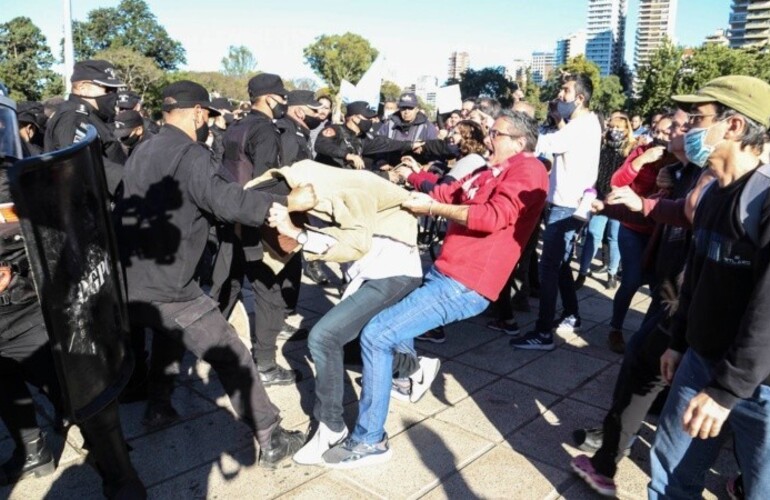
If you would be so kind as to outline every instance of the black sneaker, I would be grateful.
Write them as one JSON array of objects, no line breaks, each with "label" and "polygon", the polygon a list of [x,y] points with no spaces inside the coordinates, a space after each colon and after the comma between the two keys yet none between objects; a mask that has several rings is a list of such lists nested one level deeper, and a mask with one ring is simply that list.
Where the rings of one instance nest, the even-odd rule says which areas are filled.
[{"label": "black sneaker", "polygon": [[290,385],[297,381],[297,376],[294,370],[288,369],[276,365],[266,370],[258,370],[260,379],[265,387],[275,386]]},{"label": "black sneaker", "polygon": [[491,330],[503,332],[509,335],[518,335],[520,332],[519,326],[516,321],[509,322],[504,320],[493,320],[488,322],[486,326]]},{"label": "black sneaker", "polygon": [[514,338],[509,341],[509,345],[516,349],[531,350],[539,350],[550,351],[555,348],[555,346],[552,333],[544,333],[533,331],[531,331],[518,338]]},{"label": "black sneaker", "polygon": [[427,341],[434,343],[444,343],[446,340],[446,335],[443,327],[437,327],[426,332],[416,337],[416,340]]},{"label": "black sneaker", "polygon": [[294,340],[292,341],[302,340],[307,338],[309,333],[307,329],[303,328],[298,328],[284,322],[282,328],[277,337],[280,340]]}]

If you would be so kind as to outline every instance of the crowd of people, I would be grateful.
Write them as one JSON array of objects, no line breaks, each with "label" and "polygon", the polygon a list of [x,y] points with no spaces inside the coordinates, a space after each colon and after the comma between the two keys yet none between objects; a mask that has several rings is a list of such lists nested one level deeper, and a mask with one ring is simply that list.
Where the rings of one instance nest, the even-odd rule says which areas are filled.
[{"label": "crowd of people", "polygon": [[[519,90],[510,109],[491,98],[466,96],[459,109],[430,118],[410,91],[374,110],[365,102],[349,102],[335,115],[335,96],[285,88],[280,76],[263,72],[248,81],[249,105],[242,106],[191,81],[178,81],[163,88],[160,120],[153,121],[140,96],[127,90],[108,61],[89,60],[76,63],[68,99],[17,103],[18,131],[25,157],[58,150],[79,140],[84,123],[96,128],[126,283],[134,371],[119,401],[147,401],[143,425],[159,428],[180,418],[171,401],[182,354],[187,350],[213,367],[238,416],[251,428],[260,447],[259,464],[270,468],[291,457],[296,464],[352,468],[383,463],[392,457],[385,428],[390,398],[417,403],[429,390],[441,368],[439,359],[418,355],[415,342],[448,342],[442,326],[479,315],[492,305],[497,313],[488,328],[509,334],[512,350],[554,350],[556,334],[580,334],[582,325],[577,291],[594,278],[614,294],[607,348],[624,355],[609,411],[598,427],[575,430],[577,445],[589,454],[573,458],[571,468],[600,495],[616,496],[616,469],[653,406],[660,415],[651,454],[650,498],[700,497],[707,471],[726,439],[732,437],[741,474],[726,485],[733,498],[759,498],[770,489],[770,308],[770,214],[768,154],[770,115],[770,85],[753,77],[734,75],[713,79],[692,95],[671,96],[671,108],[655,111],[649,123],[620,109],[604,117],[592,110],[593,82],[583,74],[566,74],[542,124]],[[53,472],[54,459],[37,421],[25,381],[41,387],[59,409],[55,372],[35,370],[48,343],[41,313],[30,287],[23,252],[4,246],[0,258],[0,414],[17,447],[2,467],[2,483]],[[282,428],[280,412],[264,388],[297,383],[300,374],[276,362],[277,339],[305,338],[315,366],[315,401],[310,435]],[[320,287],[336,282],[322,262],[342,265],[341,299],[307,333],[286,323],[297,305],[303,274]],[[99,449],[99,426],[84,432],[108,497],[143,497],[144,490],[123,446],[118,459]],[[343,418],[345,346],[359,339],[362,363],[362,388],[356,425],[349,430]],[[424,270],[418,228],[436,217],[448,223],[440,253]],[[253,291],[250,350],[228,321],[243,294],[244,278]],[[634,294],[646,284],[652,299],[640,328],[629,337],[623,328]],[[537,320],[530,332],[521,332],[514,311],[530,311],[530,296],[539,299]]]}]

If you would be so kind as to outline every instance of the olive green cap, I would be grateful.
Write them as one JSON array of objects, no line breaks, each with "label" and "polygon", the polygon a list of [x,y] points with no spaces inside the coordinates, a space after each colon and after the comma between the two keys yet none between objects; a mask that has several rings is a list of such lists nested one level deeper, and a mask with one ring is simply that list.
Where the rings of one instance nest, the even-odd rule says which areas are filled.
[{"label": "olive green cap", "polygon": [[717,78],[710,81],[693,94],[672,96],[673,101],[684,105],[688,105],[716,102],[736,111],[766,127],[770,126],[770,84],[757,78],[743,75],[730,75]]}]

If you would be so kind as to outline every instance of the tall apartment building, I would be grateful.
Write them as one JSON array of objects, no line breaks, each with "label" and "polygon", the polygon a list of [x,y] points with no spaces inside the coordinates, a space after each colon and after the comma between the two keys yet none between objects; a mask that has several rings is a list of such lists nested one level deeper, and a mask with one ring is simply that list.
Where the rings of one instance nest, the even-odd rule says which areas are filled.
[{"label": "tall apartment building", "polygon": [[618,73],[624,62],[624,43],[627,9],[627,0],[588,0],[588,11],[586,27],[586,57],[598,65],[602,76]]},{"label": "tall apartment building", "polygon": [[730,47],[737,48],[770,43],[770,0],[732,0],[732,9],[729,21],[730,22],[729,39]]},{"label": "tall apartment building", "polygon": [[677,0],[640,0],[638,25],[636,33],[635,52],[635,64],[636,72],[649,61],[650,57],[662,44],[665,39],[674,40],[677,5]]},{"label": "tall apartment building", "polygon": [[418,78],[416,82],[412,87],[412,91],[419,97],[432,106],[436,105],[437,92],[439,87],[437,77],[428,75],[423,75]]},{"label": "tall apartment building", "polygon": [[728,31],[724,29],[717,29],[713,34],[706,37],[704,41],[704,45],[712,45],[729,46],[729,39],[727,35]]},{"label": "tall apartment building", "polygon": [[454,51],[449,57],[448,74],[448,79],[460,80],[462,74],[469,68],[469,54],[466,52],[458,52]]},{"label": "tall apartment building", "polygon": [[527,84],[527,72],[530,68],[531,62],[523,59],[514,59],[510,64],[506,66],[506,78],[519,84],[523,89]]},{"label": "tall apartment building", "polygon": [[559,66],[564,64],[571,59],[579,55],[584,55],[586,51],[586,32],[582,30],[569,35],[563,39],[557,40],[556,45],[554,65]]},{"label": "tall apartment building", "polygon": [[536,85],[543,85],[550,75],[554,67],[554,52],[544,52],[540,51],[532,53],[532,59],[530,68],[532,80]]}]

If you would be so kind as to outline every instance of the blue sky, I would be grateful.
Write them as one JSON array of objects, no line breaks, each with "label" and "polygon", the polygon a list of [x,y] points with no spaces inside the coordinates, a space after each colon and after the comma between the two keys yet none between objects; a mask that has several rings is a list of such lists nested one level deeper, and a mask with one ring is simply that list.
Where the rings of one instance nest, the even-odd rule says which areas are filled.
[{"label": "blue sky", "polygon": [[[301,50],[320,35],[352,31],[365,37],[385,56],[392,71],[389,77],[401,85],[411,83],[420,75],[436,75],[442,83],[446,77],[448,56],[454,50],[469,51],[472,67],[505,65],[515,58],[526,58],[534,50],[553,50],[556,39],[583,28],[586,18],[587,0],[389,0],[376,2],[368,0],[295,0],[291,1],[257,0],[183,0],[148,0],[149,6],[172,37],[182,42],[187,52],[188,68],[195,70],[218,70],[229,45],[245,45],[256,55],[259,70],[278,73],[285,78],[315,77],[304,63]],[[719,28],[728,28],[730,0],[678,0],[676,41],[686,45],[700,45],[705,37]],[[0,21],[4,22],[16,16],[28,16],[39,26],[58,55],[62,30],[63,0],[7,0],[0,12]],[[71,0],[74,19],[84,20],[92,8],[117,6],[119,0]],[[627,61],[631,64],[639,0],[628,0]]]}]

